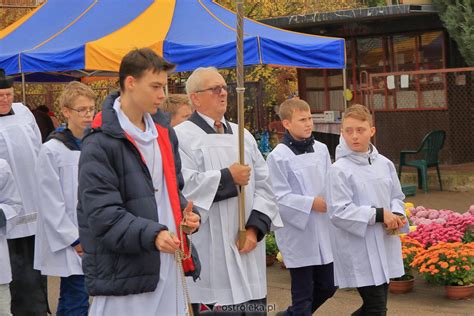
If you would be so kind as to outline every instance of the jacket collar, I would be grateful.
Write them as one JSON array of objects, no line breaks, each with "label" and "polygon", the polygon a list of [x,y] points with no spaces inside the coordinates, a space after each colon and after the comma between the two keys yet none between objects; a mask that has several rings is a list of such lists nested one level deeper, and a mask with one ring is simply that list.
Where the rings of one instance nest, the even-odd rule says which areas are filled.
[{"label": "jacket collar", "polygon": [[[96,130],[99,130],[104,133],[116,138],[127,138],[126,135],[119,122],[116,111],[112,108],[115,101],[120,95],[120,91],[115,91],[108,95],[104,101],[102,105],[102,111],[98,113],[94,119],[90,129],[87,130],[84,137],[86,137]],[[169,123],[170,121],[170,117],[160,110],[158,110],[156,114],[152,115],[152,118],[154,122],[166,128],[170,127]]]}]

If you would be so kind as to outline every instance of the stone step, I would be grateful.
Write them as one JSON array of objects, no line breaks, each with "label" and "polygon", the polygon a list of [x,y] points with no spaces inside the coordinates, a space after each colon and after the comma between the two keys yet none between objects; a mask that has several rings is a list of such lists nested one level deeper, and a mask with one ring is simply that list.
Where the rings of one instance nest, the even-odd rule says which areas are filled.
[{"label": "stone step", "polygon": [[[474,172],[461,172],[445,171],[441,170],[441,181],[442,179],[443,190],[448,191],[458,191],[463,192],[470,191],[474,191]],[[402,185],[417,185],[418,181],[417,178],[417,174],[414,172],[408,172],[402,171],[401,181]],[[431,169],[428,173],[428,184],[429,190],[439,190],[439,186],[438,179],[436,171],[431,171]]]}]

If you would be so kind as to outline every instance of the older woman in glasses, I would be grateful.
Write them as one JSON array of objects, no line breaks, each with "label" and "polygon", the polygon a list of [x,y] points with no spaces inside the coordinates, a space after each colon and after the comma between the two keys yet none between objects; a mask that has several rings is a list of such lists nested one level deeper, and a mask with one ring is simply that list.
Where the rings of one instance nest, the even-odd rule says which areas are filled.
[{"label": "older woman in glasses", "polygon": [[[281,226],[281,221],[268,179],[268,170],[266,164],[257,147],[256,141],[249,132],[245,130],[245,166],[235,162],[238,156],[238,127],[224,118],[227,107],[227,86],[224,79],[215,68],[197,68],[186,82],[186,90],[195,109],[189,120],[182,123],[175,128],[179,141],[180,153],[182,161],[182,172],[185,179],[184,195],[198,207],[202,221],[200,230],[193,236],[193,243],[200,252],[202,267],[201,278],[194,283],[189,283],[190,296],[195,314],[199,314],[203,304],[216,310],[245,312],[260,311],[265,315],[266,297],[265,244],[261,241],[272,225]],[[238,246],[236,240],[238,233],[238,186],[245,186],[246,198],[246,243]]]}]

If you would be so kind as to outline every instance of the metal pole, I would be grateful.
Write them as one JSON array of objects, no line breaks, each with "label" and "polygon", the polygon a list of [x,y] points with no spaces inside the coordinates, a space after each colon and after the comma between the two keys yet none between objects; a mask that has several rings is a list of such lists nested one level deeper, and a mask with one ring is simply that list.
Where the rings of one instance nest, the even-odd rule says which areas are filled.
[{"label": "metal pole", "polygon": [[347,72],[346,68],[343,68],[342,72],[343,78],[343,89],[344,105],[344,109],[346,110],[348,106],[348,101],[346,97],[347,83]]},{"label": "metal pole", "polygon": [[[237,66],[236,70],[237,76],[237,85],[236,89],[237,95],[238,119],[239,154],[239,164],[245,164],[244,149],[244,128],[245,124],[244,119],[244,95],[245,89],[244,85],[243,48],[243,4],[244,0],[236,0],[237,16],[237,45],[236,49],[237,53]],[[238,234],[239,242],[239,249],[244,246],[246,237],[245,220],[245,187],[241,186],[239,189],[239,235]]]},{"label": "metal pole", "polygon": [[23,72],[21,73],[22,83],[22,93],[23,105],[27,106],[26,101],[26,91],[25,76]]}]

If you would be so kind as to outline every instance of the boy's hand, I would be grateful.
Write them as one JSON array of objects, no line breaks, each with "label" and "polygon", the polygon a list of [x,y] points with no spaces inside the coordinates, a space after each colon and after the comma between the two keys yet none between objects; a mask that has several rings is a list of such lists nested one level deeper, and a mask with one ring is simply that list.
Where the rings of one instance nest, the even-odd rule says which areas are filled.
[{"label": "boy's hand", "polygon": [[247,165],[242,165],[238,163],[233,163],[229,168],[229,170],[233,179],[234,183],[237,185],[244,186],[248,184],[250,176],[251,168]]},{"label": "boy's hand", "polygon": [[81,257],[83,256],[83,250],[81,245],[80,243],[75,246],[74,247],[75,250],[77,254]]},{"label": "boy's hand", "polygon": [[193,212],[193,203],[192,201],[188,201],[188,203],[186,207],[183,212],[183,224],[189,227],[192,230],[188,233],[191,234],[197,230],[199,228],[200,224],[200,216],[197,214]]},{"label": "boy's hand", "polygon": [[389,230],[395,230],[403,227],[406,222],[406,219],[402,220],[399,215],[394,214],[390,211],[384,209],[384,223],[385,227]]},{"label": "boy's hand", "polygon": [[238,240],[237,243],[237,249],[238,247],[240,253],[243,254],[248,253],[255,249],[257,245],[257,232],[255,228],[251,227],[250,227],[246,229],[246,234],[245,243],[244,245],[240,245]]},{"label": "boy's hand", "polygon": [[156,236],[155,241],[155,246],[160,252],[174,254],[180,245],[180,242],[176,235],[173,234],[167,230],[163,230]]},{"label": "boy's hand", "polygon": [[313,199],[312,210],[315,211],[323,213],[326,212],[327,208],[327,206],[325,200],[321,197],[317,197]]}]

